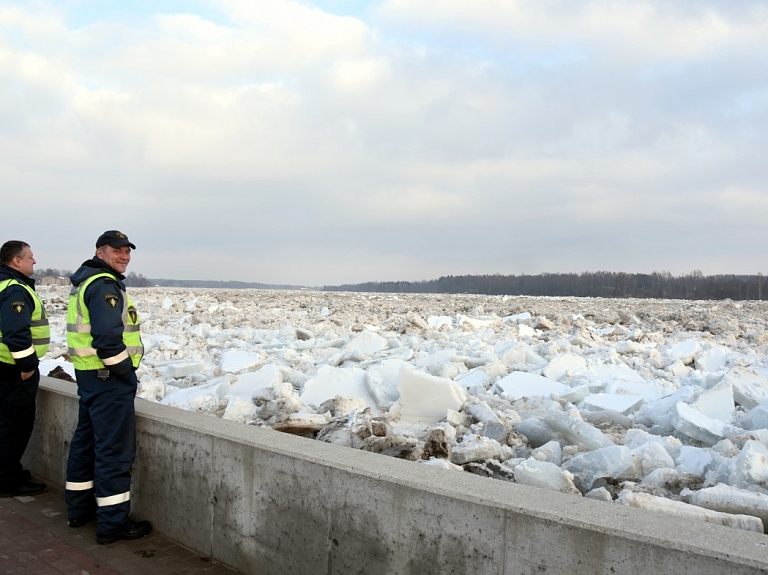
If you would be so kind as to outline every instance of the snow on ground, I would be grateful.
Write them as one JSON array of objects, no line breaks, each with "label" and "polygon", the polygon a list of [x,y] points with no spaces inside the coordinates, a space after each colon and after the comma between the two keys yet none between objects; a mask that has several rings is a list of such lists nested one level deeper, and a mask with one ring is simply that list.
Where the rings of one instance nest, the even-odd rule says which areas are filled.
[{"label": "snow on ground", "polygon": [[[563,492],[760,532],[768,515],[768,303],[413,294],[384,294],[295,291],[150,288],[130,290],[141,316],[146,355],[138,372],[141,399],[414,461]],[[66,360],[65,329],[66,288],[43,286],[39,290],[49,312],[53,333],[51,349],[40,370],[45,374],[58,365],[73,376],[72,364]]]}]

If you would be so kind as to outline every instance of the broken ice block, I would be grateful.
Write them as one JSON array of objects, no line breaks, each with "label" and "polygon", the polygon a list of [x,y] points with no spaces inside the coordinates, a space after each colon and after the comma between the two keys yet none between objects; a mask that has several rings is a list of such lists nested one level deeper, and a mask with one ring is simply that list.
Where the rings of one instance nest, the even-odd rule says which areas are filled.
[{"label": "broken ice block", "polygon": [[760,533],[763,533],[763,525],[761,520],[756,517],[745,515],[735,515],[711,510],[677,501],[655,496],[645,493],[634,493],[628,490],[623,490],[619,496],[617,502],[626,505],[685,518],[696,519],[712,523]]},{"label": "broken ice block", "polygon": [[548,397],[553,393],[560,395],[568,391],[569,387],[553,380],[540,375],[524,372],[513,372],[500,380],[494,385],[499,389],[514,399],[519,399],[525,397],[541,396]]},{"label": "broken ice block", "polygon": [[730,484],[739,488],[748,488],[752,485],[756,485],[764,486],[768,480],[768,448],[758,441],[752,440],[748,440],[733,463],[733,469],[730,479]]},{"label": "broken ice block", "polygon": [[724,377],[723,382],[729,382],[732,386],[734,398],[735,402],[748,410],[752,409],[768,398],[768,378],[746,370],[732,370]]},{"label": "broken ice block", "polygon": [[710,446],[715,444],[730,434],[737,433],[738,429],[723,422],[715,419],[710,418],[692,407],[679,401],[676,406],[676,413],[677,417],[674,421],[674,427],[681,433],[691,438]]},{"label": "broken ice block", "polygon": [[573,476],[570,472],[561,469],[556,464],[544,461],[539,461],[533,458],[529,458],[521,463],[514,467],[514,476],[517,483],[566,493],[577,494],[581,494],[575,486],[573,482]]},{"label": "broken ice block", "polygon": [[614,442],[606,435],[596,428],[577,418],[562,412],[550,411],[543,418],[547,425],[559,432],[569,441],[586,449],[591,450],[614,445]]},{"label": "broken ice block", "polygon": [[729,382],[723,382],[701,393],[690,406],[707,416],[727,423],[731,423],[735,408],[733,392],[733,388]]},{"label": "broken ice block", "polygon": [[180,378],[197,373],[199,373],[203,371],[205,367],[202,363],[194,362],[181,362],[167,365],[164,370],[166,375],[175,378]]},{"label": "broken ice block", "polygon": [[459,412],[467,399],[467,393],[465,389],[451,380],[436,377],[422,372],[418,372],[403,366],[399,373],[399,387],[400,397],[390,410],[391,415],[404,421],[428,423],[436,423],[445,418],[449,408]]},{"label": "broken ice block", "polygon": [[623,415],[627,415],[637,410],[643,404],[643,397],[638,395],[632,395],[608,393],[600,393],[591,395],[584,399],[584,404],[587,408],[594,409],[614,411]]},{"label": "broken ice block", "polygon": [[460,465],[475,461],[484,461],[488,459],[498,459],[501,454],[501,444],[497,441],[488,438],[475,435],[476,436],[466,436],[462,442],[453,447],[450,456],[451,462],[455,464]]},{"label": "broken ice block", "polygon": [[709,509],[726,513],[751,515],[761,519],[765,528],[768,524],[768,495],[722,484],[692,492],[683,492],[682,495],[691,494],[689,499],[691,504]]},{"label": "broken ice block", "polygon": [[632,463],[631,452],[627,447],[613,445],[576,455],[562,466],[574,475],[574,481],[582,492],[590,491],[596,479],[603,477],[618,478]]}]

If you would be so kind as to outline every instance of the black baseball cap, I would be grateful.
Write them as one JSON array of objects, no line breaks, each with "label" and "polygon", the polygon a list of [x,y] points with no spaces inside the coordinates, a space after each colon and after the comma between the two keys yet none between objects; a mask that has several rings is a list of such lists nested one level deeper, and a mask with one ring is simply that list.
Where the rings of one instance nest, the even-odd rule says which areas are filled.
[{"label": "black baseball cap", "polygon": [[127,236],[121,232],[116,230],[110,230],[103,233],[98,239],[96,243],[96,248],[99,248],[105,245],[109,245],[114,248],[119,248],[125,246],[129,246],[135,250],[136,246],[130,242]]}]

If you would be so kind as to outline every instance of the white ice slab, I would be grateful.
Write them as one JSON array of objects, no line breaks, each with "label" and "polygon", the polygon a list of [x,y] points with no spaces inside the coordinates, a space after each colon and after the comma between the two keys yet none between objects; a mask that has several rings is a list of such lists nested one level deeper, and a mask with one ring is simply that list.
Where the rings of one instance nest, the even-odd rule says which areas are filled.
[{"label": "white ice slab", "polygon": [[532,457],[538,460],[553,463],[559,466],[562,462],[562,448],[559,442],[554,440],[548,442],[544,445],[532,451]]},{"label": "white ice slab", "polygon": [[589,450],[611,446],[615,443],[608,436],[604,434],[598,429],[578,418],[563,412],[554,411],[550,411],[545,414],[543,419],[548,426],[560,433],[573,444],[578,445]]},{"label": "white ice slab", "polygon": [[729,354],[732,354],[731,350],[724,346],[715,346],[697,354],[694,360],[694,364],[697,369],[704,372],[709,372],[716,373],[727,369],[727,365]]},{"label": "white ice slab", "polygon": [[467,330],[477,330],[487,328],[496,324],[501,320],[498,318],[481,318],[471,317],[459,314],[457,316],[457,324]]},{"label": "white ice slab", "polygon": [[544,461],[540,461],[533,458],[529,458],[514,467],[514,473],[515,481],[522,484],[561,492],[575,494],[580,494],[573,481],[573,474],[565,470],[563,470],[556,464]]},{"label": "white ice slab", "polygon": [[197,373],[201,372],[205,369],[205,365],[199,362],[178,362],[167,365],[167,366],[158,368],[158,371],[163,371],[167,375],[174,378],[180,378]]},{"label": "white ice slab", "polygon": [[573,473],[575,481],[585,490],[590,490],[595,480],[601,477],[607,477],[618,478],[632,463],[631,452],[626,446],[610,446],[578,454],[564,464],[564,468]]},{"label": "white ice slab", "polygon": [[429,316],[427,319],[427,323],[430,328],[434,329],[439,330],[444,327],[448,328],[452,327],[453,323],[453,318],[449,316]]},{"label": "white ice slab", "polygon": [[730,479],[730,484],[735,487],[748,489],[751,485],[756,485],[765,486],[768,481],[768,448],[758,441],[752,440],[748,440],[737,457],[733,465],[733,469]]},{"label": "white ice slab", "polygon": [[721,484],[690,493],[690,503],[699,506],[709,509],[726,513],[750,515],[760,518],[765,526],[768,525],[768,495]]},{"label": "white ice slab", "polygon": [[762,429],[768,428],[768,400],[765,400],[748,412],[744,417],[742,421],[742,425],[751,430]]},{"label": "white ice slab", "polygon": [[638,395],[631,395],[608,393],[599,393],[591,395],[584,399],[583,404],[590,409],[614,411],[624,415],[627,415],[637,410],[643,402],[643,397]]},{"label": "white ice slab", "polygon": [[304,384],[300,398],[304,403],[318,406],[324,402],[337,396],[348,397],[356,397],[364,400],[374,414],[379,412],[376,402],[369,392],[366,383],[365,371],[358,368],[339,368],[326,365],[319,369],[316,376],[310,379]]},{"label": "white ice slab", "polygon": [[433,353],[419,357],[413,362],[417,367],[430,368],[443,365],[447,363],[451,363],[456,355],[454,351],[449,349],[444,350],[439,350]]},{"label": "white ice slab", "polygon": [[264,366],[256,372],[248,372],[237,375],[233,380],[230,390],[230,395],[243,397],[248,399],[253,398],[255,394],[265,389],[273,386],[283,381],[282,373],[275,364],[269,364]]},{"label": "white ice slab", "polygon": [[458,384],[467,389],[471,388],[477,385],[487,386],[491,381],[490,376],[481,368],[475,368],[465,373],[458,376],[454,381]]},{"label": "white ice slab", "polygon": [[678,469],[683,472],[703,477],[706,470],[712,464],[713,460],[712,454],[710,450],[691,446],[681,446],[679,454],[675,462]]},{"label": "white ice slab", "polygon": [[[230,389],[229,376],[217,378],[203,385],[186,388],[182,388],[167,392],[165,396],[159,403],[191,411],[195,411],[205,413],[213,413],[218,410],[222,399],[228,394]],[[172,388],[168,387],[167,390]]]},{"label": "white ice slab", "polygon": [[264,361],[259,354],[238,350],[228,350],[223,353],[220,365],[222,370],[229,373],[235,373],[249,369],[258,365]]},{"label": "white ice slab", "polygon": [[627,429],[624,439],[624,445],[633,450],[642,445],[650,443],[661,445],[674,460],[679,455],[682,447],[682,443],[678,438],[670,436],[660,436],[651,434],[643,430],[636,428]]},{"label": "white ice slab", "polygon": [[372,356],[379,352],[383,351],[389,348],[387,340],[373,331],[365,329],[344,346],[345,351],[355,351],[367,356]]},{"label": "white ice slab", "polygon": [[713,523],[755,532],[762,533],[763,529],[762,521],[755,517],[744,515],[735,515],[714,511],[679,501],[675,501],[655,496],[645,493],[633,493],[624,489],[616,502],[626,505],[646,509],[665,514]]},{"label": "white ice slab", "polygon": [[673,459],[661,444],[648,442],[636,448],[631,450],[634,471],[637,473],[637,478],[641,480],[657,469],[670,468],[674,467],[675,463]]},{"label": "white ice slab", "polygon": [[503,317],[502,320],[505,323],[514,323],[531,320],[532,316],[529,312],[524,312],[522,313]]},{"label": "white ice slab", "polygon": [[605,389],[606,393],[613,393],[642,396],[646,402],[650,402],[655,401],[671,393],[675,389],[670,389],[670,382],[653,380],[645,381],[647,380],[627,380],[618,378],[606,384]]},{"label": "white ice slab", "polygon": [[142,341],[144,348],[145,355],[155,349],[160,348],[168,350],[178,350],[179,346],[174,337],[166,334],[142,334]]},{"label": "white ice slab", "polygon": [[664,352],[665,356],[672,360],[678,360],[685,364],[689,364],[700,349],[700,343],[695,339],[687,339],[668,347]]},{"label": "white ice slab", "polygon": [[548,378],[554,380],[559,380],[568,373],[576,375],[586,372],[586,360],[582,357],[575,354],[569,353],[557,356],[550,361],[543,371],[543,375]]},{"label": "white ice slab", "polygon": [[464,437],[463,441],[453,447],[450,457],[452,463],[459,465],[463,465],[470,462],[476,461],[480,462],[489,459],[499,459],[501,452],[501,444],[497,441],[489,438],[476,435],[469,435]]},{"label": "white ice slab", "polygon": [[222,416],[222,419],[241,422],[246,422],[255,419],[256,415],[256,407],[252,400],[241,396],[234,395],[230,395],[227,406]]},{"label": "white ice slab", "polygon": [[574,404],[578,404],[591,394],[590,386],[586,385],[579,385],[571,388],[567,391],[559,395],[563,399]]},{"label": "white ice slab", "polygon": [[681,433],[691,438],[711,446],[726,437],[734,428],[724,422],[708,417],[699,411],[679,401],[676,406],[676,411],[677,417],[674,423],[674,427]]},{"label": "white ice slab", "polygon": [[701,393],[690,406],[709,417],[727,423],[731,423],[735,409],[733,390],[731,383],[727,382],[723,382],[708,390]]},{"label": "white ice slab", "polygon": [[590,360],[587,364],[585,376],[591,380],[605,382],[617,379],[628,381],[644,381],[643,377],[630,367],[623,363],[606,363],[602,360],[599,359],[595,360]]},{"label": "white ice slab", "polygon": [[533,337],[535,334],[535,330],[531,327],[527,325],[523,324],[518,324],[518,333],[520,337]]},{"label": "white ice slab", "polygon": [[537,396],[549,397],[552,393],[559,394],[567,392],[570,387],[543,376],[526,372],[513,372],[495,383],[496,387],[514,399]]},{"label": "white ice slab", "polygon": [[748,410],[752,409],[768,398],[768,377],[763,375],[744,370],[733,370],[727,373],[723,381],[731,383],[735,402]]},{"label": "white ice slab", "polygon": [[399,385],[400,399],[390,408],[390,415],[404,421],[428,423],[436,423],[445,418],[449,408],[459,412],[467,399],[467,393],[465,389],[451,380],[436,377],[423,372],[419,372],[407,367],[402,367],[399,373]]},{"label": "white ice slab", "polygon": [[398,387],[400,369],[407,364],[404,360],[397,358],[382,361],[371,366],[366,373],[366,385],[378,408],[382,410],[387,410],[397,401],[400,396]]},{"label": "white ice slab", "polygon": [[674,429],[674,424],[678,417],[677,415],[676,406],[679,402],[691,401],[696,392],[694,388],[690,386],[685,386],[671,394],[655,401],[649,402],[642,406],[635,414],[635,421],[658,428],[658,433],[671,433]]}]

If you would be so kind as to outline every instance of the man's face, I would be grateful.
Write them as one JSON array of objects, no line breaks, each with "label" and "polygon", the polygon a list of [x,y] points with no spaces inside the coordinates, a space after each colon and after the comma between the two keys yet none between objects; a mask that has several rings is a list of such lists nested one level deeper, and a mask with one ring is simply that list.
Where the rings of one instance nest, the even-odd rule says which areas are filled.
[{"label": "man's face", "polygon": [[109,265],[113,269],[119,273],[124,274],[131,258],[131,248],[128,246],[123,246],[119,248],[114,248],[108,245],[101,248],[97,249],[97,257]]},{"label": "man's face", "polygon": [[31,250],[29,247],[24,247],[20,255],[13,258],[11,267],[19,271],[28,277],[32,276],[34,272],[34,266],[36,263]]}]

